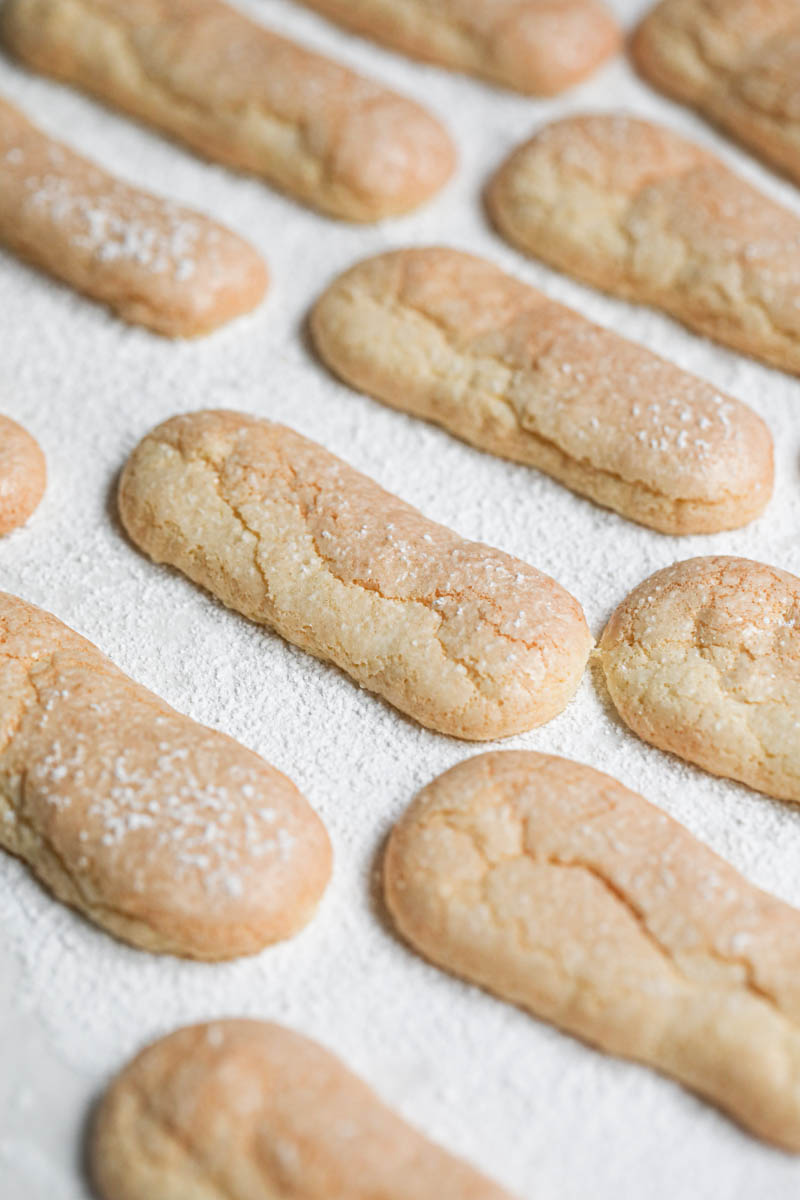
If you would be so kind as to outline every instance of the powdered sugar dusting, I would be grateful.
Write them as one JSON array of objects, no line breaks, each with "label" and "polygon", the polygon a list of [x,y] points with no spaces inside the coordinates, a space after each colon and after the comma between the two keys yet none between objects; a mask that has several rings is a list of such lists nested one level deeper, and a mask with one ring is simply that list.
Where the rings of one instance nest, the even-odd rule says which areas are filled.
[{"label": "powdered sugar dusting", "polygon": [[[166,870],[177,888],[189,882],[211,895],[236,899],[243,895],[257,872],[263,887],[275,865],[291,863],[297,833],[283,822],[297,818],[263,804],[278,783],[257,761],[247,762],[236,747],[171,715],[156,715],[132,699],[128,687],[113,680],[87,685],[74,668],[51,671],[46,665],[33,676],[40,702],[41,726],[38,742],[45,750],[39,758],[35,753],[26,773],[21,802],[22,811],[58,838],[58,815],[80,823],[83,853],[77,867],[85,871],[92,863],[127,877],[135,892],[145,893]],[[74,680],[71,687],[63,683],[65,676]]]},{"label": "powdered sugar dusting", "polygon": [[51,173],[31,176],[24,183],[30,195],[27,203],[31,210],[56,225],[70,228],[70,242],[76,247],[87,252],[99,263],[129,262],[156,274],[169,274],[179,283],[192,278],[196,270],[196,257],[203,231],[199,221],[168,202],[163,203],[119,185],[91,195],[84,191],[68,176]]},{"label": "powdered sugar dusting", "polygon": [[[330,668],[227,610],[181,576],[138,555],[115,524],[114,477],[144,432],[182,410],[225,406],[281,421],[323,444],[437,521],[552,574],[582,602],[595,637],[626,593],[659,567],[696,554],[742,554],[800,574],[800,382],[698,339],[656,313],[609,299],[512,252],[489,230],[477,192],[507,152],[546,121],[579,109],[623,108],[652,116],[713,147],[761,186],[800,212],[797,191],[636,78],[623,56],[562,99],[533,101],[381,52],[288,0],[237,0],[258,18],[421,98],[447,123],[462,151],[462,170],[438,201],[403,221],[355,228],[322,220],[261,185],[211,167],[93,103],[0,61],[0,90],[100,162],[131,162],[136,179],[208,208],[259,241],[273,271],[277,296],[251,324],[200,344],[175,346],[99,318],[92,305],[67,308],[62,291],[4,255],[0,271],[3,348],[0,406],[36,434],[50,458],[50,489],[32,524],[0,542],[0,586],[49,609],[102,646],[121,667],[180,709],[251,746],[289,775],[322,815],[335,843],[334,882],[318,915],[301,936],[251,959],[213,966],[148,955],[117,944],[51,898],[16,860],[0,854],[0,1193],[9,1200],[90,1200],[77,1152],[92,1103],[114,1071],[147,1042],[185,1023],[241,1015],[282,1022],[328,1046],[419,1128],[494,1177],[522,1200],[618,1200],[645,1193],[649,1200],[785,1200],[800,1193],[800,1160],[763,1146],[704,1102],[645,1068],[611,1059],[423,962],[395,936],[379,901],[377,866],[388,831],[420,787],[479,748],[423,730]],[[584,501],[542,474],[472,450],[447,433],[356,394],[317,367],[297,333],[313,299],[355,260],[402,245],[444,243],[482,255],[533,286],[712,382],[714,391],[748,402],[768,421],[776,442],[777,492],[764,517],[739,532],[683,539],[659,536]],[[800,824],[797,811],[690,767],[639,742],[615,717],[593,672],[574,701],[554,722],[504,745],[564,754],[614,775],[678,819],[761,886],[800,905]],[[650,1],[619,7],[626,29]],[[639,428],[658,435],[643,392]]]}]

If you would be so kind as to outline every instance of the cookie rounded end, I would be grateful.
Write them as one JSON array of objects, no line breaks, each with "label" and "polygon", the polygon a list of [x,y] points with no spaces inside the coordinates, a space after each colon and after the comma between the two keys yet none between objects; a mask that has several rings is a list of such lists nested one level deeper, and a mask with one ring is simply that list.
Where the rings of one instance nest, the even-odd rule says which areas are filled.
[{"label": "cookie rounded end", "polygon": [[0,415],[0,537],[25,524],[39,505],[46,488],[46,462],[44,454],[37,441],[21,426],[10,418]]}]

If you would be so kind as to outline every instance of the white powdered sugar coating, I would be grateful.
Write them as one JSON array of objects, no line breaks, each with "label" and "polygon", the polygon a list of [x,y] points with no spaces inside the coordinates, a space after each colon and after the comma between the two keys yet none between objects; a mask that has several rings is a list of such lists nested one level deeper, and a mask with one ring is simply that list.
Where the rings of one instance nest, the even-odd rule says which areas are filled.
[{"label": "white powdered sugar coating", "polygon": [[[90,253],[99,263],[130,262],[155,274],[171,273],[177,282],[187,282],[195,273],[200,238],[210,245],[220,237],[216,231],[202,230],[200,223],[174,205],[133,191],[121,184],[113,183],[109,189],[103,181],[103,193],[89,195],[74,180],[55,171],[51,174],[31,174],[25,181],[29,206],[56,226],[67,224],[77,225],[80,231],[72,236],[71,241],[77,247]],[[49,151],[50,157],[58,160],[58,147]]]},{"label": "white powdered sugar coating", "polygon": [[[118,944],[44,893],[21,864],[0,854],[0,1193],[2,1200],[89,1200],[80,1151],[84,1122],[105,1081],[145,1042],[190,1021],[245,1015],[281,1021],[326,1044],[426,1133],[473,1161],[523,1200],[744,1200],[788,1200],[800,1193],[800,1161],[762,1145],[703,1102],[645,1068],[609,1058],[423,962],[394,936],[380,903],[376,872],[386,836],[417,790],[439,772],[482,749],[423,730],[330,668],[220,606],[179,574],[146,561],[121,534],[112,497],[118,471],[143,433],[175,412],[225,406],[278,420],[311,437],[462,536],[494,545],[552,575],[582,602],[595,637],[613,608],[646,576],[678,559],[706,553],[743,554],[800,574],[800,382],[693,336],[660,314],[609,299],[518,255],[490,231],[478,199],[489,172],[542,121],[576,111],[627,108],[663,121],[715,150],[752,181],[799,213],[798,194],[691,114],[651,92],[620,57],[582,87],[555,101],[537,102],[405,60],[341,32],[288,0],[239,0],[265,22],[424,101],[450,127],[459,145],[462,169],[442,197],[415,215],[374,227],[349,226],[316,217],[258,183],[207,164],[79,95],[0,61],[0,90],[38,122],[114,172],[244,231],[269,261],[275,289],[257,314],[202,342],[171,344],[126,325],[5,255],[0,258],[0,409],[29,427],[48,455],[49,493],[27,527],[0,541],[0,586],[50,610],[99,645],[119,666],[179,709],[239,739],[291,777],[324,819],[335,847],[334,878],[317,916],[300,936],[250,959],[215,966],[160,958]],[[315,362],[301,334],[308,307],[335,275],[365,256],[402,246],[441,242],[485,256],[533,286],[710,381],[717,391],[748,402],[767,420],[776,442],[776,495],[762,518],[744,530],[707,537],[666,538],[597,508],[535,471],[474,451],[443,431],[388,409],[339,385]],[[596,675],[589,671],[572,705],[554,722],[505,744],[563,754],[608,772],[664,809],[765,889],[800,906],[800,811],[703,773],[640,743],[616,718]],[[681,409],[671,405],[661,437],[680,439]],[[627,27],[644,3],[618,0]],[[264,812],[265,837],[280,836]]]},{"label": "white powdered sugar coating", "polygon": [[[152,696],[137,691],[107,663],[96,657],[89,672],[84,671],[84,656],[92,650],[49,622],[39,633],[29,656],[29,678],[36,696],[25,724],[35,728],[22,794],[27,813],[34,807],[45,830],[60,811],[80,810],[85,826],[79,840],[125,852],[129,835],[145,829],[152,831],[152,842],[169,859],[177,881],[200,873],[206,891],[241,894],[245,883],[232,875],[240,870],[266,872],[270,860],[288,861],[295,840],[291,830],[278,824],[278,812],[264,804],[265,798],[284,799],[285,782],[254,757],[243,759],[238,746],[164,709]],[[134,877],[132,885],[137,892],[146,885]],[[7,810],[5,820],[15,821],[14,809]]]}]

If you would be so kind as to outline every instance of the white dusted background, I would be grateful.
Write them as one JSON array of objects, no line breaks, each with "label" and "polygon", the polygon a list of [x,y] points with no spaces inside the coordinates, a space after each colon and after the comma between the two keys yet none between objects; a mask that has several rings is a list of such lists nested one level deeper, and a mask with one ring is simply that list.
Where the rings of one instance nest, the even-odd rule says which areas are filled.
[{"label": "white dusted background", "polygon": [[[277,1019],[327,1044],[421,1129],[472,1160],[524,1200],[739,1200],[787,1200],[800,1192],[800,1161],[758,1143],[709,1106],[645,1068],[607,1058],[515,1009],[428,966],[394,937],[380,908],[377,868],[386,834],[419,788],[439,772],[482,748],[423,731],[341,675],[225,609],[178,574],[150,564],[121,535],[113,498],[116,475],[138,439],[157,421],[201,406],[236,408],[291,424],[462,535],[496,545],[551,573],[582,601],[594,636],[628,590],[656,568],[699,553],[743,554],[800,573],[800,382],[700,340],[664,317],[596,294],[513,252],[489,229],[479,197],[488,175],[512,147],[547,119],[582,110],[625,110],[660,119],[718,151],[753,181],[800,212],[800,195],[685,110],[650,91],[620,55],[584,85],[551,102],[527,99],[381,51],[285,0],[238,0],[264,22],[423,101],[451,128],[461,159],[458,177],[430,206],[409,217],[371,227],[348,226],[314,215],[259,183],[212,166],[72,91],[28,74],[0,55],[0,93],[19,103],[35,121],[130,180],[205,210],[254,241],[271,266],[272,288],[262,309],[205,341],[173,344],[128,326],[0,252],[0,409],[29,427],[48,455],[48,495],[29,526],[0,542],[0,586],[54,612],[180,710],[241,740],[291,776],[321,814],[335,843],[335,875],[316,919],[300,937],[249,960],[201,966],[122,947],[50,898],[19,863],[0,853],[0,1196],[5,1200],[86,1200],[81,1146],[88,1112],[110,1076],[144,1043],[187,1022],[231,1014]],[[776,441],[776,494],[765,515],[746,530],[709,537],[665,538],[597,508],[533,471],[482,455],[435,428],[396,413],[337,384],[312,357],[303,329],[308,306],[334,275],[360,258],[392,247],[441,242],[486,255],[533,285],[710,380],[760,411]],[[637,741],[612,714],[598,680],[589,672],[568,711],[544,728],[504,744],[568,755],[607,771],[667,810],[764,888],[800,905],[800,812],[698,771]],[[630,27],[641,8],[636,0],[616,0],[620,18]]]}]

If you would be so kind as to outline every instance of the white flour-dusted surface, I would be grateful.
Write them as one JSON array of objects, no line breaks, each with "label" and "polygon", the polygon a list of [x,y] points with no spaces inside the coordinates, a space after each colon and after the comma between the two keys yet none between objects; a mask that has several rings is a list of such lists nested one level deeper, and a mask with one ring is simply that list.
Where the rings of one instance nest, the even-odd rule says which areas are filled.
[{"label": "white flour-dusted surface", "polygon": [[[89,1108],[108,1078],[141,1044],[186,1022],[228,1014],[281,1020],[327,1044],[420,1128],[473,1160],[524,1200],[740,1200],[788,1200],[800,1193],[800,1161],[761,1145],[706,1105],[644,1068],[610,1059],[423,963],[392,934],[380,906],[376,871],[385,835],[418,788],[446,767],[482,749],[423,731],[331,669],[224,609],[176,573],[151,565],[124,539],[115,517],[114,479],[136,441],[154,424],[179,411],[211,406],[239,408],[294,425],[462,535],[487,541],[549,572],[581,600],[596,637],[612,608],[647,574],[677,559],[712,552],[751,556],[800,574],[800,382],[700,340],[660,315],[604,298],[514,253],[489,229],[478,200],[482,183],[507,151],[548,117],[585,109],[625,108],[661,119],[718,150],[743,173],[800,212],[800,195],[682,109],[651,93],[620,57],[580,89],[549,103],[528,100],[382,52],[284,0],[252,0],[246,5],[269,22],[423,100],[447,122],[460,146],[461,171],[446,193],[419,214],[375,227],[348,227],[314,216],[258,184],[207,164],[70,91],[28,75],[0,57],[0,90],[45,127],[122,176],[221,218],[264,250],[274,282],[267,303],[255,315],[202,342],[172,344],[123,325],[98,308],[0,253],[0,409],[26,425],[46,449],[50,473],[48,496],[28,527],[0,542],[0,586],[50,610],[94,641],[128,672],[181,710],[238,738],[291,776],[323,817],[334,841],[336,872],[317,918],[299,938],[251,959],[213,967],[157,958],[117,944],[48,897],[19,863],[0,855],[0,1195],[5,1200],[86,1200],[81,1141]],[[309,305],[334,274],[361,257],[396,246],[437,241],[484,254],[530,283],[696,372],[759,410],[773,430],[777,453],[776,494],[763,519],[737,533],[682,539],[662,537],[596,508],[534,471],[501,462],[337,385],[311,357],[302,326]],[[565,754],[607,771],[663,807],[760,885],[800,905],[800,812],[690,768],[642,744],[618,722],[589,674],[573,704],[554,723],[506,744]],[[619,2],[628,25],[638,5]]]}]

